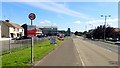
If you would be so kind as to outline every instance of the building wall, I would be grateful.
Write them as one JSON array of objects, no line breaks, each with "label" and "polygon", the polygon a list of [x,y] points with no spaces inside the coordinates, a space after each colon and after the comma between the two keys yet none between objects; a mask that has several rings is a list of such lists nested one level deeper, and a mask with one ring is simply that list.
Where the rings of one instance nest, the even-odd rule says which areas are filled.
[{"label": "building wall", "polygon": [[9,37],[11,37],[11,33],[15,34],[14,35],[14,38],[18,37],[17,35],[18,33],[20,38],[20,33],[22,37],[24,34],[24,29],[22,29],[10,27],[9,30]]},{"label": "building wall", "polygon": [[1,37],[7,37],[8,39],[9,35],[9,27],[6,25],[2,23],[1,26]]},{"label": "building wall", "polygon": [[0,39],[1,37],[1,24],[0,26]]}]

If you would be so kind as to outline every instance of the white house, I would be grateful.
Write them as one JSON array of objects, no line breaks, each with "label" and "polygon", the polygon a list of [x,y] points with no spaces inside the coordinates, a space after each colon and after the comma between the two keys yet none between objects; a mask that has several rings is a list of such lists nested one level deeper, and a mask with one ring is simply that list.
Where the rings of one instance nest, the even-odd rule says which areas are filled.
[{"label": "white house", "polygon": [[1,37],[1,24],[0,26],[0,39]]},{"label": "white house", "polygon": [[0,21],[1,25],[0,23],[1,27],[1,35],[2,37],[11,38],[18,38],[24,35],[24,29],[18,24],[16,24],[12,23],[8,20],[4,21]]}]

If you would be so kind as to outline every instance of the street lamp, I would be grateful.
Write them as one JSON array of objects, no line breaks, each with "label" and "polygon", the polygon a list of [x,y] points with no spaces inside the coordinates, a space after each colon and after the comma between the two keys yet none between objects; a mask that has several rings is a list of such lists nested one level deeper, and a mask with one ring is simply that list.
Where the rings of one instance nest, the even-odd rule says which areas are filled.
[{"label": "street lamp", "polygon": [[91,39],[93,39],[93,24],[88,24],[92,26],[91,33],[90,31],[91,35]]},{"label": "street lamp", "polygon": [[106,30],[106,21],[107,17],[111,17],[111,15],[102,15],[100,16],[105,18],[105,20],[104,27],[105,25],[104,32],[104,41],[105,39],[106,32],[105,34]]}]

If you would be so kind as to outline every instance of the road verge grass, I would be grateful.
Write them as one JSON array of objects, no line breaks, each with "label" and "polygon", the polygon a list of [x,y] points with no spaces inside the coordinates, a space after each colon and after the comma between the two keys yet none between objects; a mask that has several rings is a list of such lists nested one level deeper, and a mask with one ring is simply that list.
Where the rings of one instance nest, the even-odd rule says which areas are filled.
[{"label": "road verge grass", "polygon": [[[29,52],[31,52],[31,48],[29,47],[27,48],[25,48],[25,49],[10,53],[11,54],[6,54],[2,56],[0,56],[2,59],[2,64],[3,68],[5,66],[31,66],[30,61],[31,57],[31,53]],[[34,48],[34,61],[40,60],[41,59],[45,56],[50,52],[56,48],[57,46],[56,45],[52,44],[49,43],[49,40],[48,40],[46,41],[45,41],[35,45]],[[57,45],[60,45],[63,41],[58,40],[58,41]],[[65,40],[67,40],[66,38]]]},{"label": "road verge grass", "polygon": [[106,41],[106,39],[104,42],[112,44],[115,44],[115,42],[110,41]]}]

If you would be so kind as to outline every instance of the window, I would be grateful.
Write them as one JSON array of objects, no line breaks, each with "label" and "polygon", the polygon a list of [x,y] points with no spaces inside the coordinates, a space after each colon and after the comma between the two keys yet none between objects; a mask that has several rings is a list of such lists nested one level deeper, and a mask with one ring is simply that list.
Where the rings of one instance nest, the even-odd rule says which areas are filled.
[{"label": "window", "polygon": [[15,27],[14,30],[15,32]]},{"label": "window", "polygon": [[17,28],[17,31],[19,31],[19,28]]}]

